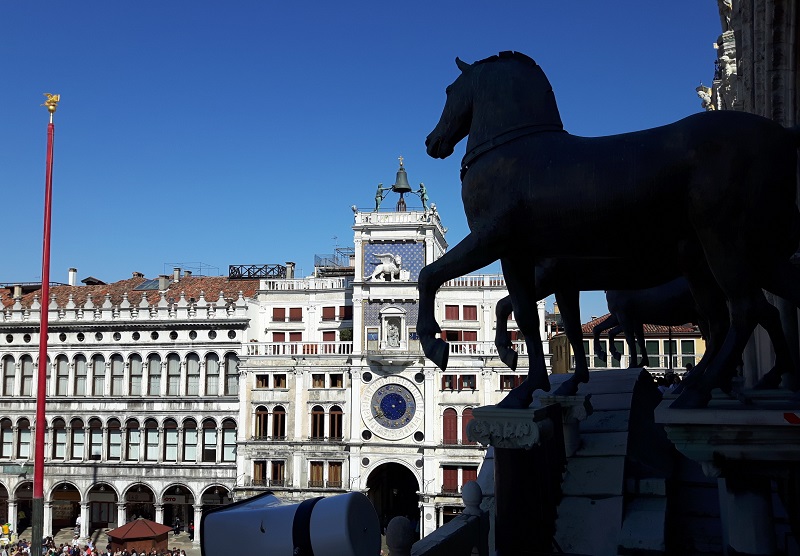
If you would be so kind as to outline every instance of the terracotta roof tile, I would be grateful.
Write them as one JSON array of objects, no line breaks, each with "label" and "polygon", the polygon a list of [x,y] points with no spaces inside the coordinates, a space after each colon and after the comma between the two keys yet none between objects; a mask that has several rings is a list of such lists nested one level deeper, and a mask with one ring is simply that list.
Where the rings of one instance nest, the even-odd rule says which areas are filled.
[{"label": "terracotta roof tile", "polygon": [[[49,295],[54,296],[59,307],[64,307],[68,302],[71,294],[74,305],[82,308],[90,294],[94,306],[101,306],[105,301],[105,295],[109,293],[112,305],[119,305],[123,299],[123,294],[127,293],[128,301],[133,305],[139,305],[144,294],[151,305],[160,301],[160,294],[157,290],[135,291],[135,288],[149,279],[142,277],[133,277],[128,279],[104,285],[78,286],[51,286]],[[241,280],[231,280],[227,277],[190,276],[182,278],[178,283],[170,281],[166,294],[167,300],[179,301],[181,292],[184,292],[185,300],[198,299],[203,290],[206,302],[217,302],[221,290],[226,300],[231,301],[237,299],[241,290],[245,298],[253,298],[259,286],[259,279]],[[30,308],[35,296],[40,296],[39,302],[44,305],[41,295],[41,288],[23,296],[21,302],[24,308]],[[13,306],[12,292],[7,289],[0,289],[3,307]]]},{"label": "terracotta roof tile", "polygon": [[[582,325],[581,329],[584,335],[592,335],[594,327],[606,321],[612,315],[609,313],[600,317],[593,319]],[[670,328],[669,326],[645,324],[644,329],[645,335],[660,335],[665,336],[669,334]],[[699,333],[698,327],[690,323],[680,325],[672,326],[672,334],[686,334]],[[608,330],[601,333],[601,336],[608,336]]]}]

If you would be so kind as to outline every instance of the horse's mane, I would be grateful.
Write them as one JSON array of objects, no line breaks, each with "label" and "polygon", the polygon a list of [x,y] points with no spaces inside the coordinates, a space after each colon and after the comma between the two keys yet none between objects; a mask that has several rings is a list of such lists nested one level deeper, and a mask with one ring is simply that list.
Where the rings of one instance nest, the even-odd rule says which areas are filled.
[{"label": "horse's mane", "polygon": [[492,62],[500,60],[513,59],[538,68],[538,64],[530,57],[522,53],[514,51],[502,51],[497,55],[493,55],[484,59],[474,62],[473,65],[475,65]]}]

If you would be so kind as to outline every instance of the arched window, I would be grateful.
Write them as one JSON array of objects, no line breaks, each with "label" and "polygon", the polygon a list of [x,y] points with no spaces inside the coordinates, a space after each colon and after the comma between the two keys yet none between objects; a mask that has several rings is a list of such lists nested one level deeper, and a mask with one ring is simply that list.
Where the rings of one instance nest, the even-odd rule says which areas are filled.
[{"label": "arched window", "polygon": [[18,421],[17,434],[17,450],[18,458],[23,459],[28,459],[31,455],[31,433],[30,422],[24,418]]},{"label": "arched window", "polygon": [[225,419],[222,424],[222,461],[230,462],[235,461],[236,453],[236,423],[231,419]]},{"label": "arched window", "polygon": [[164,423],[164,461],[173,462],[177,461],[178,451],[178,429],[177,422],[172,419],[167,419]]},{"label": "arched window", "polygon": [[103,430],[101,420],[94,418],[89,421],[89,439],[88,437],[89,445],[89,460],[101,460],[102,456]]},{"label": "arched window", "polygon": [[256,438],[263,438],[268,436],[268,410],[263,406],[258,406],[255,411],[254,436]]},{"label": "arched window", "polygon": [[68,392],[69,372],[69,363],[67,357],[63,355],[59,355],[56,359],[56,373],[55,396],[66,396]]},{"label": "arched window", "polygon": [[281,406],[277,406],[273,409],[272,416],[272,434],[273,440],[285,440],[286,436],[286,410]]},{"label": "arched window", "polygon": [[132,396],[142,396],[143,365],[141,356],[137,354],[132,354],[129,358],[129,370],[130,374],[129,379],[129,394]]},{"label": "arched window", "polygon": [[467,430],[468,423],[473,419],[473,412],[472,408],[465,408],[462,413],[462,431],[461,440],[462,444],[469,445],[476,444],[468,439]]},{"label": "arched window", "polygon": [[330,411],[329,439],[340,440],[343,438],[343,410],[338,406],[333,406]]},{"label": "arched window", "polygon": [[180,359],[178,355],[174,353],[170,353],[167,357],[167,384],[166,395],[171,396],[175,396],[179,395],[180,379]]},{"label": "arched window", "polygon": [[219,395],[219,356],[215,353],[209,353],[206,357],[206,385],[205,394],[209,396],[215,396]]},{"label": "arched window", "polygon": [[73,419],[70,423],[70,429],[72,445],[70,459],[76,460],[80,460],[84,459],[85,435],[84,422],[80,419]]},{"label": "arched window", "polygon": [[105,380],[105,361],[103,355],[97,354],[92,357],[92,369],[93,379],[92,396],[104,396]]},{"label": "arched window", "polygon": [[212,419],[206,419],[202,425],[202,462],[215,462],[217,453],[217,431],[216,424]]},{"label": "arched window", "polygon": [[2,388],[2,396],[14,396],[15,365],[14,360],[9,354],[2,359],[2,384],[0,384]]},{"label": "arched window", "polygon": [[74,381],[74,395],[78,396],[82,396],[86,395],[87,369],[87,359],[82,355],[77,355],[74,359],[75,374]]},{"label": "arched window", "polygon": [[324,437],[324,409],[320,406],[313,406],[311,413],[311,436],[312,440],[322,440]]},{"label": "arched window", "polygon": [[198,355],[194,353],[187,354],[186,363],[187,374],[186,381],[186,395],[193,396],[198,396],[200,392],[200,364]]},{"label": "arched window", "polygon": [[196,422],[192,419],[187,419],[183,424],[183,434],[184,438],[183,447],[183,461],[190,462],[197,462],[197,449],[198,439]]},{"label": "arched window", "polygon": [[13,449],[13,425],[10,419],[8,418],[0,420],[0,458],[9,459],[12,457]]},{"label": "arched window", "polygon": [[108,436],[107,459],[117,461],[121,460],[122,449],[121,451],[122,441],[121,429],[119,420],[112,418],[107,422]]},{"label": "arched window", "polygon": [[110,394],[113,396],[119,396],[123,395],[124,381],[124,361],[121,355],[115,353],[111,358],[111,389]]},{"label": "arched window", "polygon": [[24,355],[20,358],[21,368],[21,375],[20,396],[32,396],[33,374],[33,359],[28,355]]},{"label": "arched window", "polygon": [[63,460],[66,456],[66,445],[67,437],[66,424],[63,419],[57,418],[52,423],[52,458],[58,460]]},{"label": "arched window", "polygon": [[225,395],[233,396],[238,395],[239,391],[238,383],[239,377],[239,372],[238,368],[239,364],[239,360],[237,356],[233,354],[227,354],[225,357]]},{"label": "arched window", "polygon": [[144,459],[147,461],[157,461],[158,457],[159,436],[158,423],[152,419],[148,419],[145,423],[144,427],[145,431],[145,455]]},{"label": "arched window", "polygon": [[157,354],[150,354],[147,361],[148,381],[148,389],[147,394],[151,396],[160,396],[161,372],[161,357]]},{"label": "arched window", "polygon": [[444,410],[443,417],[443,443],[447,445],[458,444],[458,437],[457,414],[454,408],[448,408]]},{"label": "arched window", "polygon": [[126,422],[126,442],[125,446],[126,456],[126,460],[131,461],[139,461],[140,443],[140,430],[138,421],[131,419]]}]

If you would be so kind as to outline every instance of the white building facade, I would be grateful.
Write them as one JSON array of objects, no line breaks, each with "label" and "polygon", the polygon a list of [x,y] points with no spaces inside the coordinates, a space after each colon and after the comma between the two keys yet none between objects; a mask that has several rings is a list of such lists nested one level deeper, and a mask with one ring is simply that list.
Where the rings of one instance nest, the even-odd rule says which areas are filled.
[{"label": "white building facade", "polygon": [[[229,277],[195,276],[180,270],[152,281],[137,273],[130,279],[108,284],[90,278],[75,286],[72,271],[69,284],[51,286],[45,449],[45,536],[74,525],[80,515],[82,538],[97,528],[114,528],[140,515],[165,524],[194,522],[198,542],[202,510],[269,490],[288,501],[360,490],[370,498],[384,523],[399,514],[420,522],[420,534],[427,534],[461,511],[460,487],[476,478],[486,450],[468,441],[465,431],[474,407],[496,403],[526,375],[526,344],[516,340],[520,371],[510,371],[498,359],[494,345],[494,307],[507,293],[502,275],[467,276],[444,284],[436,297],[436,314],[451,348],[447,371],[440,370],[423,356],[416,333],[419,270],[446,252],[445,229],[435,208],[396,210],[354,210],[354,244],[335,264],[319,263],[313,277],[294,278],[293,263],[269,266],[266,279],[232,266]],[[20,530],[30,526],[40,313],[39,285],[0,289],[0,516]],[[513,318],[508,325],[515,338],[518,333]]]}]

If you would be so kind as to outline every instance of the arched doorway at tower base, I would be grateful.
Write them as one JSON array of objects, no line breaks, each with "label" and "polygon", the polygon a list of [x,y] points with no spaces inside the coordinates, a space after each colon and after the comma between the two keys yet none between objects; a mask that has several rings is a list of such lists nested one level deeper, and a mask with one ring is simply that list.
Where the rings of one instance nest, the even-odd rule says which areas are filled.
[{"label": "arched doorway at tower base", "polygon": [[409,469],[398,463],[390,462],[379,465],[371,472],[367,480],[368,496],[378,514],[383,531],[392,518],[398,516],[408,517],[415,526],[418,524],[419,518],[418,492],[420,487],[416,477]]}]

